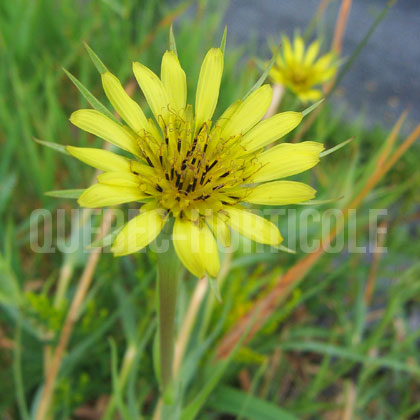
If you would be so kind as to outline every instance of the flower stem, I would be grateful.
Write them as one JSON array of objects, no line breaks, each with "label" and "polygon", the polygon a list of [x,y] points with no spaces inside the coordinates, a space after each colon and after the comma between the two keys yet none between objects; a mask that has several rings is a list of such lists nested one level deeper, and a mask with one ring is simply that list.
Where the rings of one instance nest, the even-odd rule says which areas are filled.
[{"label": "flower stem", "polygon": [[175,322],[179,267],[179,262],[172,243],[169,229],[165,229],[162,233],[162,237],[169,246],[168,251],[158,254],[158,273],[157,271],[158,305],[159,335],[160,341],[160,368],[162,395],[164,395],[173,381],[173,365],[175,341]]}]

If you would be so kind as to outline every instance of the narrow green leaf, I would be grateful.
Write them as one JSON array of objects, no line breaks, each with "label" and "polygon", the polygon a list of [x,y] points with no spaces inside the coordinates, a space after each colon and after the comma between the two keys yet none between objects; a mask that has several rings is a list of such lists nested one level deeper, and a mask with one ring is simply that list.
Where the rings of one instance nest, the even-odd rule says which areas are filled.
[{"label": "narrow green leaf", "polygon": [[117,348],[115,342],[116,341],[111,338],[108,339],[110,345],[111,351],[111,375],[113,392],[112,394],[115,398],[115,402],[117,407],[121,414],[124,419],[129,420],[132,418],[130,414],[128,409],[124,403],[122,394],[123,388],[122,384],[120,382],[120,378],[118,374],[118,355]]},{"label": "narrow green leaf", "polygon": [[77,88],[80,92],[93,108],[102,113],[113,120],[119,124],[121,124],[111,111],[110,111],[97,99],[94,96],[80,81],[64,68],[63,70],[72,82]]},{"label": "narrow green leaf", "polygon": [[224,56],[226,46],[227,30],[227,26],[226,24],[223,35],[221,42],[220,48]]},{"label": "narrow green leaf", "polygon": [[314,110],[323,102],[324,102],[325,98],[322,98],[322,99],[313,104],[304,110],[302,111],[302,115],[305,116],[312,112]]},{"label": "narrow green leaf", "polygon": [[17,177],[16,173],[12,173],[8,176],[3,178],[1,183],[0,186],[0,215],[7,207],[7,205],[9,201],[13,195],[17,181],[18,177]]},{"label": "narrow green leaf", "polygon": [[369,366],[382,367],[391,369],[396,371],[400,371],[418,375],[420,374],[420,368],[415,364],[406,363],[397,359],[388,357],[374,356],[366,356],[356,349],[350,349],[325,343],[312,341],[301,341],[297,342],[284,342],[279,346],[286,351],[290,351],[315,352],[331,356],[340,357],[354,362],[365,363]]},{"label": "narrow green leaf", "polygon": [[391,7],[395,4],[395,0],[390,0],[379,15],[377,17],[368,31],[364,37],[361,41],[357,46],[353,53],[348,60],[339,73],[335,81],[333,86],[326,97],[328,98],[331,96],[339,85],[346,74],[350,69],[364,48],[375,31],[377,27],[386,16]]},{"label": "narrow green leaf", "polygon": [[16,397],[18,408],[19,408],[20,416],[23,420],[30,420],[29,410],[26,403],[25,394],[25,383],[23,375],[22,362],[22,314],[19,312],[18,322],[15,328],[15,337],[13,349],[13,373]]},{"label": "narrow green leaf", "polygon": [[8,261],[0,254],[0,279],[1,277],[0,286],[0,304],[8,305],[16,307],[18,306],[22,298],[20,289],[18,281],[15,274],[12,269]]},{"label": "narrow green leaf", "polygon": [[259,88],[263,84],[267,77],[270,71],[274,64],[278,54],[278,48],[274,53],[267,67],[263,73],[257,81],[247,93],[243,98],[242,100],[246,99],[247,97]]},{"label": "narrow green leaf", "polygon": [[348,144],[356,138],[355,136],[354,136],[350,138],[333,147],[329,149],[325,150],[319,154],[320,157],[324,157],[332,153],[333,153],[342,148]]},{"label": "narrow green leaf", "polygon": [[102,74],[108,71],[107,67],[104,64],[97,55],[89,46],[86,42],[83,42],[84,45],[93,63],[97,69],[100,74]]},{"label": "narrow green leaf", "polygon": [[170,51],[174,52],[177,56],[178,55],[177,52],[176,42],[173,30],[173,26],[171,23],[170,27],[169,36],[169,47]]},{"label": "narrow green leaf", "polygon": [[67,190],[58,190],[46,192],[45,195],[58,198],[78,199],[82,193],[83,193],[84,189],[69,189]]},{"label": "narrow green leaf", "polygon": [[51,142],[46,141],[35,138],[33,138],[34,141],[42,145],[52,149],[56,151],[64,154],[69,155],[69,154],[66,149],[66,146],[62,145],[57,143]]},{"label": "narrow green leaf", "polygon": [[216,390],[214,395],[209,399],[209,406],[214,409],[220,414],[224,413],[233,415],[236,418],[246,412],[246,419],[261,420],[259,419],[270,420],[298,420],[298,417],[274,404],[239,390],[226,386],[221,386]]},{"label": "narrow green leaf", "polygon": [[180,420],[194,420],[209,396],[222,378],[232,359],[236,354],[253,325],[260,311],[256,311],[243,333],[240,339],[227,357],[215,365],[210,376],[206,380],[204,385],[200,391],[188,405],[183,408],[181,415]]}]

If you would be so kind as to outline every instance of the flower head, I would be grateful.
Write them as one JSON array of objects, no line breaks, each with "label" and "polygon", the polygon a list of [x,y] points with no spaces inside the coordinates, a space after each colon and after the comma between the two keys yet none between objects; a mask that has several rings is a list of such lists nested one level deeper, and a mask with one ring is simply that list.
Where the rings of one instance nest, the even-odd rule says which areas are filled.
[{"label": "flower head", "polygon": [[162,61],[160,78],[148,68],[137,62],[133,64],[133,72],[155,118],[148,120],[140,106],[129,97],[116,77],[107,71],[102,74],[102,83],[107,97],[124,122],[118,123],[96,110],[78,110],[69,118],[74,125],[107,141],[130,153],[131,158],[105,150],[67,146],[68,152],[82,161],[103,171],[97,178],[98,182],[84,191],[79,200],[80,206],[94,208],[130,202],[143,203],[137,216],[129,221],[115,239],[111,250],[118,256],[133,253],[146,246],[156,238],[169,218],[174,218],[173,233],[174,247],[181,261],[196,276],[216,276],[220,266],[216,238],[224,247],[229,245],[231,227],[252,240],[276,246],[283,241],[279,231],[274,224],[246,209],[240,202],[259,204],[282,205],[305,201],[314,197],[314,189],[300,182],[277,180],[309,169],[317,163],[323,147],[321,143],[280,144],[264,151],[265,147],[294,129],[302,119],[301,112],[286,112],[278,114],[266,120],[261,120],[270,104],[273,91],[269,85],[261,86],[242,100],[235,101],[218,119],[212,120],[218,99],[224,60],[222,50],[215,48],[209,50],[202,64],[197,87],[194,108],[186,103],[187,93],[186,76],[174,51],[165,52]]},{"label": "flower head", "polygon": [[333,51],[318,57],[320,48],[320,41],[315,41],[305,50],[304,40],[299,36],[295,36],[293,46],[287,37],[283,35],[282,54],[278,55],[275,64],[270,71],[270,76],[273,82],[281,84],[285,86],[293,92],[302,102],[315,101],[321,98],[322,93],[319,87],[331,79],[336,74],[337,65]]}]

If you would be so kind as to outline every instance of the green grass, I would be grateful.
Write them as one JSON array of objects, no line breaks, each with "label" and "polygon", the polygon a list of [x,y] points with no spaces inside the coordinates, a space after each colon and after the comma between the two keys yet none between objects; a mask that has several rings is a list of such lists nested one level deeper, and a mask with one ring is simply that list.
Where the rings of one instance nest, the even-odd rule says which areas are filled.
[{"label": "green grass", "polygon": [[[359,247],[369,242],[369,209],[388,209],[386,243],[388,250],[377,262],[375,287],[370,301],[364,298],[375,257],[370,253],[324,253],[302,280],[296,281],[251,341],[237,348],[226,361],[216,359],[219,342],[253,306],[256,301],[272,293],[280,276],[306,256],[300,249],[296,254],[264,252],[248,253],[246,240],[232,257],[225,255],[226,275],[220,287],[223,302],[219,304],[210,290],[198,313],[184,360],[178,401],[182,419],[313,419],[342,418],[346,408],[358,419],[414,419],[420,416],[419,298],[420,256],[418,143],[413,146],[367,196],[358,210],[355,227]],[[34,253],[30,245],[30,214],[36,208],[55,210],[77,208],[76,201],[45,196],[45,191],[84,188],[91,182],[93,170],[70,157],[34,142],[33,137],[62,145],[101,146],[101,142],[72,127],[68,119],[73,110],[90,106],[63,71],[63,66],[108,107],[99,76],[81,41],[86,41],[124,84],[132,80],[131,61],[140,60],[157,72],[162,54],[167,47],[170,18],[179,15],[174,26],[180,60],[188,75],[189,103],[193,103],[193,95],[201,61],[208,47],[220,45],[222,9],[212,2],[199,1],[197,8],[184,15],[184,2],[175,10],[163,1],[90,1],[77,8],[73,1],[19,0],[0,4],[0,355],[0,415],[6,419],[33,419],[43,383],[44,346],[55,345],[88,255],[81,246],[68,253]],[[109,252],[102,255],[63,360],[53,401],[54,419],[85,418],[83,410],[95,410],[107,419],[151,418],[159,395],[154,366],[156,254],[150,251],[115,260]],[[324,142],[328,149],[353,136],[357,137],[350,145],[324,158],[316,169],[299,177],[318,188],[317,200],[345,197],[338,201],[310,206],[321,211],[343,208],[362,188],[376,167],[387,133],[379,127],[367,132],[361,124],[345,124],[345,110],[331,109],[327,103],[304,139]],[[228,32],[225,71],[217,114],[250,89],[260,75],[248,58],[258,53],[251,45],[230,45]],[[180,286],[179,329],[182,323],[196,280],[186,274]],[[53,230],[59,245],[81,236],[83,229],[70,231],[69,222],[65,232]],[[309,223],[310,239],[321,238],[320,223]],[[281,215],[279,225],[288,243],[287,218]],[[294,99],[286,95],[281,108],[297,107]],[[68,282],[56,289],[64,270],[68,270]],[[298,218],[308,207],[294,206]],[[110,401],[104,414],[99,407],[109,397]],[[133,97],[145,106],[138,88]],[[101,215],[94,215],[95,224],[99,224]],[[350,236],[345,228],[343,238]]]}]

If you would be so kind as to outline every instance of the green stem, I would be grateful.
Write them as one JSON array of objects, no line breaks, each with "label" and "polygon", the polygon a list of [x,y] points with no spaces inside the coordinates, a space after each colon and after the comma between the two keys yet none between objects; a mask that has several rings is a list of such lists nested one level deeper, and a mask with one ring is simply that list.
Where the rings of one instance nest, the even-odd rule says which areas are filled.
[{"label": "green stem", "polygon": [[168,224],[167,228],[162,233],[162,239],[169,243],[169,249],[165,252],[158,254],[158,277],[157,281],[158,295],[158,310],[159,324],[160,346],[160,367],[162,394],[164,395],[173,380],[173,365],[175,341],[175,325],[176,305],[178,284],[179,262],[172,243],[170,231],[172,227]]}]

